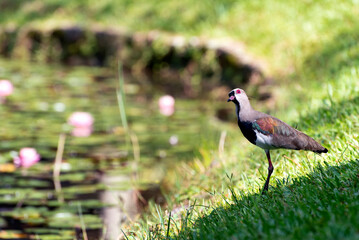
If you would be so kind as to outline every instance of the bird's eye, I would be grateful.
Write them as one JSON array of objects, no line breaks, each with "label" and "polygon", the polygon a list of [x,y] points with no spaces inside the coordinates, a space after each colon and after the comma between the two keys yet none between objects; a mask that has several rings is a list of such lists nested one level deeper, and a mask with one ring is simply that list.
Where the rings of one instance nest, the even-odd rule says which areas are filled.
[{"label": "bird's eye", "polygon": [[239,94],[242,92],[238,89],[237,91],[236,89],[236,93]]}]

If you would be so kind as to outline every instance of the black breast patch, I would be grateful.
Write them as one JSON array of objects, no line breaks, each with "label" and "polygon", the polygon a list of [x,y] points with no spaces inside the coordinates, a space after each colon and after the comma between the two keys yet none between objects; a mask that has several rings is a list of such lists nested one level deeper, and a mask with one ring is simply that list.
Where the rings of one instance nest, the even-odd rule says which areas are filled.
[{"label": "black breast patch", "polygon": [[243,134],[251,143],[255,145],[256,139],[257,139],[256,134],[253,129],[252,124],[251,122],[246,122],[244,121],[240,122],[239,120],[238,125],[241,130]]}]

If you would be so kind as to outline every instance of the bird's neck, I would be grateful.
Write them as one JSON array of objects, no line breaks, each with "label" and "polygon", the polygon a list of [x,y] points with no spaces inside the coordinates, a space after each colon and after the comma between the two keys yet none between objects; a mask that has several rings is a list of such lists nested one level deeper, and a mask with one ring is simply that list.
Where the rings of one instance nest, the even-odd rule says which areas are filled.
[{"label": "bird's neck", "polygon": [[250,119],[250,115],[251,117],[253,111],[254,111],[250,104],[241,104],[243,105],[236,104],[236,112],[238,120],[238,124],[239,123],[243,121],[251,121]]}]

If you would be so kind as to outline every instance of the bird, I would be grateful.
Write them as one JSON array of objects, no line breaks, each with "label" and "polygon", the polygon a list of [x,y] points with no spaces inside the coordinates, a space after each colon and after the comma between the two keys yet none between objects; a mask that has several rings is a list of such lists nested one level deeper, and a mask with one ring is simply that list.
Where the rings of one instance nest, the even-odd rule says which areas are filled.
[{"label": "bird", "polygon": [[229,92],[227,102],[234,102],[236,109],[236,113],[238,121],[238,126],[246,139],[253,144],[261,148],[265,151],[269,166],[268,169],[268,175],[262,190],[262,194],[265,194],[268,190],[270,178],[274,170],[270,155],[270,150],[275,149],[280,149],[305,150],[314,152],[319,154],[328,152],[328,149],[324,147],[319,143],[304,133],[290,126],[286,123],[274,117],[264,113],[254,110],[251,105],[247,95],[243,89],[235,88]]}]

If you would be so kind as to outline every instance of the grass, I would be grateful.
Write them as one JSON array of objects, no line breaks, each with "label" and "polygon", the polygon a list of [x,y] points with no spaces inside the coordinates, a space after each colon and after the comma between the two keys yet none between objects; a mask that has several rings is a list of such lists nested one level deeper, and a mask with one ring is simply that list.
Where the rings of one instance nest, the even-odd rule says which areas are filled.
[{"label": "grass", "polygon": [[[138,227],[142,230],[136,233],[136,238],[149,239],[357,239],[359,230],[358,225],[359,204],[358,200],[359,188],[358,174],[359,166],[359,143],[358,139],[359,119],[359,110],[358,71],[353,70],[342,74],[341,80],[352,93],[345,96],[338,92],[332,97],[328,97],[322,101],[323,105],[315,111],[309,112],[297,120],[300,129],[319,140],[329,148],[329,153],[322,156],[309,153],[281,150],[273,151],[275,169],[269,192],[265,197],[260,195],[260,189],[265,180],[267,164],[265,160],[264,152],[240,141],[229,139],[226,144],[226,156],[221,160],[222,164],[218,167],[202,171],[194,165],[191,169],[192,173],[180,171],[188,177],[176,192],[179,195],[183,194],[187,196],[187,203],[181,207],[177,205],[169,206],[168,210],[181,208],[180,213],[172,214],[169,235],[167,230],[168,226],[156,225],[156,221],[151,218],[153,222],[151,229],[145,225]],[[167,222],[169,214],[162,214],[157,221]],[[173,201],[184,203],[183,199],[177,199]],[[211,194],[203,195],[206,191]],[[214,154],[214,158],[219,157]],[[146,234],[146,229],[150,229]]]},{"label": "grass", "polygon": [[[246,43],[248,50],[267,62],[267,70],[276,80],[272,87],[275,94],[274,103],[271,107],[252,100],[256,109],[267,111],[312,136],[329,149],[329,153],[320,157],[312,153],[282,150],[272,152],[275,168],[269,194],[260,197],[259,192],[266,178],[267,164],[263,151],[251,145],[240,135],[237,127],[214,120],[210,124],[222,127],[227,133],[224,152],[219,154],[214,146],[203,141],[203,146],[199,149],[200,155],[191,163],[182,163],[166,180],[168,206],[161,208],[152,204],[143,219],[123,229],[128,239],[306,239],[358,239],[359,225],[358,179],[359,137],[359,33],[359,4],[355,1],[284,1],[280,0],[258,1],[218,1],[206,0],[194,3],[189,0],[179,1],[103,1],[61,1],[57,0],[37,1],[5,1],[0,4],[4,10],[0,17],[0,23],[4,25],[10,24],[25,25],[31,24],[54,25],[64,23],[64,16],[70,16],[67,21],[83,24],[117,25],[136,31],[159,30],[188,36],[197,35],[212,37],[230,37]],[[20,10],[14,14],[12,8]]]},{"label": "grass", "polygon": [[[359,206],[358,197],[359,189],[358,178],[359,156],[359,145],[357,132],[359,125],[359,102],[358,93],[356,96],[339,102],[331,107],[324,107],[315,112],[300,119],[299,121],[309,125],[303,129],[315,135],[314,131],[319,131],[322,138],[326,139],[326,146],[329,146],[330,153],[323,157],[318,157],[311,154],[304,155],[296,152],[292,153],[290,157],[294,162],[276,161],[275,170],[276,184],[272,179],[272,187],[268,195],[261,197],[257,189],[253,189],[248,193],[243,186],[242,180],[229,182],[230,186],[217,196],[217,201],[209,205],[209,209],[202,212],[194,210],[194,214],[200,217],[192,223],[187,224],[179,234],[174,236],[173,239],[300,239],[357,239],[359,228],[357,227]],[[255,159],[246,159],[243,161],[259,160],[257,156]],[[264,176],[265,167],[261,167]],[[264,159],[264,155],[258,156]]]},{"label": "grass", "polygon": [[313,172],[305,176],[293,179],[293,183],[288,185],[284,182],[279,182],[266,197],[258,194],[247,195],[235,192],[232,187],[232,204],[228,203],[212,210],[211,214],[195,220],[192,227],[186,228],[173,239],[326,239],[353,239],[358,238],[358,228],[356,224],[359,220],[359,207],[358,195],[359,183],[357,174],[359,169],[359,159],[339,166],[321,165],[315,168]]}]

